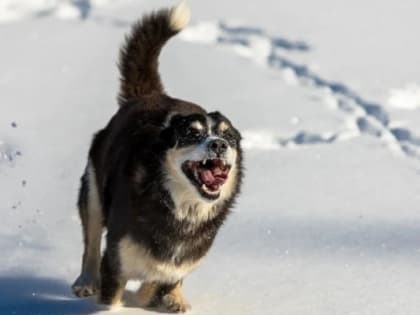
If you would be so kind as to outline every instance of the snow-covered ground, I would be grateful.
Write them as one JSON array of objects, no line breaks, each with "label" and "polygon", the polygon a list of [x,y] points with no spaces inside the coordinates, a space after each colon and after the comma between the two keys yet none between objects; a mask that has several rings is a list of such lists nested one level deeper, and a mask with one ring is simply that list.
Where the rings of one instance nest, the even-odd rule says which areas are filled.
[{"label": "snow-covered ground", "polygon": [[[246,182],[235,212],[223,228],[208,258],[185,282],[186,295],[194,307],[190,314],[339,315],[417,315],[420,311],[420,87],[420,45],[416,38],[420,2],[412,0],[368,1],[300,0],[216,1],[192,1],[193,21],[192,26],[169,44],[163,54],[161,71],[169,94],[195,101],[210,109],[219,109],[228,115],[243,132],[246,151]],[[115,110],[118,79],[116,64],[119,45],[130,23],[146,11],[174,3],[168,0],[66,0],[3,0],[0,4],[0,36],[3,40],[0,56],[0,206],[2,218],[0,237],[0,315],[52,315],[107,314],[90,299],[84,301],[71,297],[70,286],[80,269],[81,233],[75,204],[78,184],[92,133],[103,126]],[[126,306],[114,314],[147,314],[151,312]]]}]

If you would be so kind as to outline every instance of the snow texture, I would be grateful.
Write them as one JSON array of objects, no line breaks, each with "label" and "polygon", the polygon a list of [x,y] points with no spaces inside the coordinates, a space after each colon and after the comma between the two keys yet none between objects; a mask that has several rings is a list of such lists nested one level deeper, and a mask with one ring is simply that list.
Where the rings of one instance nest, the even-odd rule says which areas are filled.
[{"label": "snow texture", "polygon": [[[232,119],[244,135],[246,178],[242,194],[233,213],[221,231],[207,259],[185,282],[185,294],[193,307],[191,314],[309,315],[415,315],[419,314],[420,268],[420,97],[419,42],[412,39],[420,25],[418,17],[420,2],[412,0],[379,2],[356,0],[346,3],[329,0],[315,1],[192,1],[192,24],[170,43],[162,54],[161,72],[169,94],[196,102],[211,110],[220,110]],[[76,208],[78,180],[84,167],[92,134],[104,125],[116,109],[118,48],[131,23],[145,12],[175,3],[168,0],[2,0],[0,4],[0,37],[6,39],[0,60],[0,200],[2,219],[0,231],[0,315],[53,315],[110,314],[92,299],[78,300],[71,295],[70,286],[79,273],[82,244],[80,225]],[[126,306],[112,314],[151,314],[150,310],[135,309],[132,292],[139,284],[131,281],[127,289]]]},{"label": "snow texture", "polygon": [[396,108],[411,110],[415,109],[420,108],[420,87],[416,84],[408,84],[405,88],[399,89],[395,89],[391,90],[390,95],[388,100],[388,104]]}]

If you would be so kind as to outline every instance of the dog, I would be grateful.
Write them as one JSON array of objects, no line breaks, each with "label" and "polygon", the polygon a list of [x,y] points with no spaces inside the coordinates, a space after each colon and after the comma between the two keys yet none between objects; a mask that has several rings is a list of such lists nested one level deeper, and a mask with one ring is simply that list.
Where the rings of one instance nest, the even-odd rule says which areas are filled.
[{"label": "dog", "polygon": [[[158,61],[161,49],[168,40],[182,30],[189,22],[190,10],[186,3],[182,2],[173,8],[160,10],[147,15],[134,25],[121,50],[119,65],[121,76],[121,84],[118,98],[119,108],[106,127],[95,134],[89,152],[87,165],[81,180],[78,205],[83,230],[84,248],[81,273],[71,288],[76,296],[83,297],[98,294],[98,302],[109,306],[118,305],[121,301],[127,280],[136,279],[142,282],[136,296],[139,307],[157,307],[172,312],[184,312],[191,307],[183,296],[181,289],[184,278],[199,265],[211,246],[219,229],[229,214],[239,193],[243,174],[241,142],[240,132],[233,126],[230,120],[219,112],[207,112],[199,105],[170,97],[165,93],[158,71]],[[106,246],[101,256],[101,237],[106,229]]]}]

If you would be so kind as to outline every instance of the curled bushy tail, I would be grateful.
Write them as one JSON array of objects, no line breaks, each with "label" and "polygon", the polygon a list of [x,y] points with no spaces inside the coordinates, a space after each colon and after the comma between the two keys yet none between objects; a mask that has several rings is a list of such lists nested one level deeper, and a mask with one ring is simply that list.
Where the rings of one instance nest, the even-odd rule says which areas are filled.
[{"label": "curled bushy tail", "polygon": [[190,15],[190,10],[186,3],[183,1],[172,9],[163,9],[154,13],[144,16],[140,21],[133,25],[131,32],[127,37],[124,45],[121,50],[120,56],[119,67],[121,75],[121,85],[119,97],[119,102],[122,106],[126,101],[140,98],[142,96],[158,93],[164,93],[164,89],[159,74],[159,57],[161,49],[167,41],[185,27],[189,21]]}]

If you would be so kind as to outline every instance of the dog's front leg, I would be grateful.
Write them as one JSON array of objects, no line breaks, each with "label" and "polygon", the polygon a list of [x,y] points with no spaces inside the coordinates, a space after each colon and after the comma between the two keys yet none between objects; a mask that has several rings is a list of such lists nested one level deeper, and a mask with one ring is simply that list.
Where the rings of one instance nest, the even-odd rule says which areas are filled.
[{"label": "dog's front leg", "polygon": [[111,307],[121,305],[122,296],[127,282],[127,280],[122,277],[117,261],[115,261],[116,257],[115,255],[110,255],[108,247],[105,252],[102,260],[101,269],[101,277],[100,286],[99,303],[107,305]]}]

